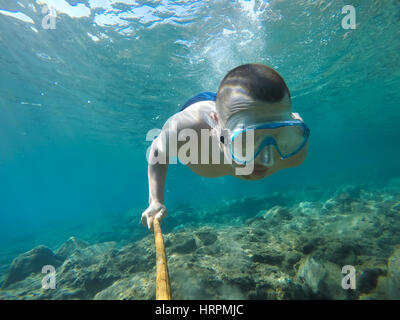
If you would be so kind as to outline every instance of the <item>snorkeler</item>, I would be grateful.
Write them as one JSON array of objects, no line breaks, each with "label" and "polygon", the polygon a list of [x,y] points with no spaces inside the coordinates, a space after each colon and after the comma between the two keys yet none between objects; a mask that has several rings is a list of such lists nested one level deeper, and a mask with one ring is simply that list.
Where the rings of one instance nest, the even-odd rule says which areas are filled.
[{"label": "snorkeler", "polygon": [[[197,141],[198,158],[206,161],[195,161],[186,164],[193,172],[204,177],[218,177],[228,175],[247,180],[258,180],[271,175],[279,170],[300,165],[307,155],[309,130],[298,113],[292,113],[290,93],[282,77],[273,69],[261,64],[246,64],[237,67],[228,72],[221,82],[217,94],[210,92],[204,92],[192,98],[185,103],[180,111],[169,118],[163,127],[161,132],[151,145],[148,156],[149,206],[142,214],[142,223],[151,229],[153,220],[164,218],[167,212],[164,202],[164,190],[168,166],[172,157],[180,157],[181,153],[172,151],[171,144],[175,143],[178,151],[185,142],[180,139],[174,142],[170,139],[189,129],[201,136],[205,128],[211,132],[207,137],[210,148],[205,151],[200,145],[205,142]],[[247,140],[252,142],[251,148],[247,150]],[[164,163],[156,160],[161,158],[165,159]],[[250,170],[241,170],[250,165]],[[215,155],[219,158],[215,162]]]}]

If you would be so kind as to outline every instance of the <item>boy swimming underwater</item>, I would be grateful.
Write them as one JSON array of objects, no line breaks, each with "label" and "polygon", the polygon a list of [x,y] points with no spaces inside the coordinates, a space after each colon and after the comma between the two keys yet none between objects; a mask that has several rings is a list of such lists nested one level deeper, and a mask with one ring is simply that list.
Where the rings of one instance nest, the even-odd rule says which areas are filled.
[{"label": "boy swimming underwater", "polygon": [[[180,111],[168,119],[158,137],[152,143],[148,157],[149,197],[149,207],[142,213],[142,223],[152,229],[153,218],[160,219],[166,216],[167,212],[164,202],[164,190],[167,171],[172,157],[182,158],[182,154],[178,150],[185,144],[185,140],[178,138],[182,133],[190,129],[203,138],[197,142],[195,158],[199,161],[186,162],[188,167],[197,174],[204,177],[217,177],[229,175],[246,180],[258,180],[271,175],[279,170],[300,165],[307,155],[309,130],[298,113],[292,113],[290,93],[282,77],[273,69],[261,64],[245,64],[237,67],[228,72],[221,82],[217,94],[209,92],[202,93],[190,99]],[[207,136],[203,134],[207,130],[211,133]],[[174,142],[177,148],[169,148]],[[175,141],[170,137],[178,137]],[[161,157],[165,161],[158,161]],[[203,148],[205,142],[207,149]]]}]

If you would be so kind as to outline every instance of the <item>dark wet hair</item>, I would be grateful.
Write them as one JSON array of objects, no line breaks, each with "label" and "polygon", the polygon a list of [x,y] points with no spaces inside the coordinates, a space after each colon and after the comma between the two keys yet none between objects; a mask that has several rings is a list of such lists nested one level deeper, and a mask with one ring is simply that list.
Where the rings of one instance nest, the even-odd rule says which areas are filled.
[{"label": "dark wet hair", "polygon": [[243,64],[229,71],[220,83],[217,96],[217,112],[222,121],[226,121],[236,110],[229,110],[235,107],[233,106],[229,106],[230,97],[239,91],[253,99],[261,102],[270,103],[275,103],[283,100],[286,96],[290,99],[290,92],[285,82],[278,72],[268,66],[260,64]]}]

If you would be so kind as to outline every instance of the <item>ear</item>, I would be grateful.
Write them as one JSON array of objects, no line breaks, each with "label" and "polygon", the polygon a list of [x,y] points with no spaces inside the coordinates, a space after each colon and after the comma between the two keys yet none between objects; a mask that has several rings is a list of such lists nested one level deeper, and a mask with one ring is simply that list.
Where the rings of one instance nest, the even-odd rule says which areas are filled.
[{"label": "ear", "polygon": [[292,118],[295,120],[300,120],[304,122],[304,121],[299,114],[300,113],[291,113]]},{"label": "ear", "polygon": [[213,120],[215,123],[216,124],[218,124],[218,117],[216,113],[215,112],[211,112],[210,115],[210,116]]},{"label": "ear", "polygon": [[[217,125],[218,127],[218,117],[216,113],[211,111],[210,116],[214,122],[216,127]],[[224,136],[222,132],[219,132],[219,139],[222,144],[226,143],[225,142],[225,140]]]}]

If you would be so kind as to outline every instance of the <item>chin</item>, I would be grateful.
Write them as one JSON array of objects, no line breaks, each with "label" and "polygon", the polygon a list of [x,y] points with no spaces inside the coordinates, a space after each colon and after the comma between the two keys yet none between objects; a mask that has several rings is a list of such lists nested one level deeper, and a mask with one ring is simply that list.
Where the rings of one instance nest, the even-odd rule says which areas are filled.
[{"label": "chin", "polygon": [[266,171],[261,174],[257,174],[253,173],[250,175],[249,175],[252,179],[253,180],[258,180],[263,179],[280,170],[276,167],[271,167],[273,168],[268,168]]},{"label": "chin", "polygon": [[258,170],[258,171],[253,169],[253,171],[251,174],[245,175],[238,175],[237,177],[244,180],[251,181],[260,180],[274,173],[277,170],[274,168],[267,168],[264,170]]},{"label": "chin", "polygon": [[253,174],[248,175],[244,175],[243,174],[242,179],[253,181],[262,179],[268,176],[269,174],[270,173],[266,173],[262,175],[257,175],[253,173]]},{"label": "chin", "polygon": [[250,180],[259,180],[264,178],[268,176],[267,172],[266,174],[262,175],[261,176],[252,174],[248,177],[250,177]]}]

